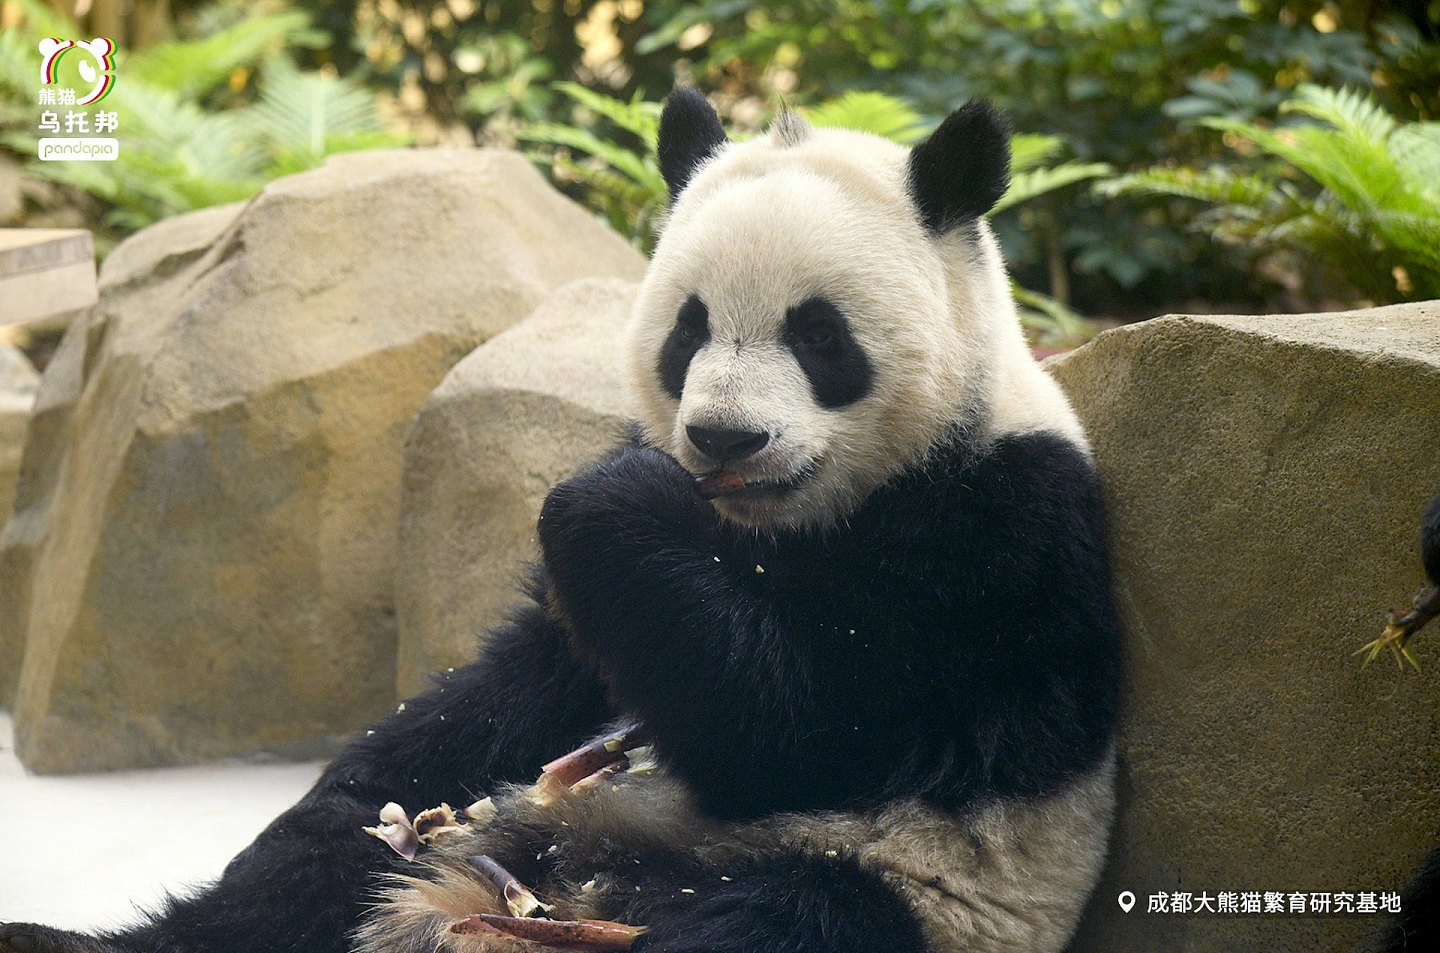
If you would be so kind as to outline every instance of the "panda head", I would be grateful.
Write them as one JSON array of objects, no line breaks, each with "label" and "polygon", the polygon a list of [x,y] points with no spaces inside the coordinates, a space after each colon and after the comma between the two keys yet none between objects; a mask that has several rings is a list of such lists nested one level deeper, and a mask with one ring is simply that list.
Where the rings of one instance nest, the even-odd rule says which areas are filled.
[{"label": "panda head", "polygon": [[728,142],[715,111],[697,91],[681,89],[666,100],[657,153],[673,202],[635,306],[629,340],[629,371],[639,398],[643,436],[697,475],[729,471],[745,478],[746,489],[714,502],[723,518],[764,531],[825,525],[843,517],[869,494],[984,412],[987,373],[999,334],[1016,321],[1003,268],[983,216],[1005,192],[1009,165],[1009,131],[1002,117],[984,103],[971,102],[948,117],[926,141],[910,150],[868,133],[813,128],[791,113],[782,114],[766,136],[744,143]]}]

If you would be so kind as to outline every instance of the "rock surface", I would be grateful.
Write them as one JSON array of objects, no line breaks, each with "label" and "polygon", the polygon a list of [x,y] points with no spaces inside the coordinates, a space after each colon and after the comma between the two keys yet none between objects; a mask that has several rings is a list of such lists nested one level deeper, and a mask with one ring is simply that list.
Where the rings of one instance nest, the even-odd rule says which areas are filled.
[{"label": "rock surface", "polygon": [[[1347,313],[1264,317],[1174,317],[1112,331],[1051,366],[1088,428],[1105,485],[1117,591],[1128,634],[1130,674],[1121,752],[1121,809],[1111,862],[1082,927],[1078,953],[1349,951],[1382,922],[1376,915],[1147,914],[1150,893],[1243,891],[1375,893],[1402,889],[1440,827],[1440,633],[1423,632],[1416,644],[1425,672],[1399,674],[1387,656],[1363,672],[1353,652],[1380,633],[1387,608],[1408,602],[1422,583],[1416,531],[1423,506],[1440,481],[1440,302]],[[1137,894],[1137,909],[1122,913],[1116,898],[1125,889]]]},{"label": "rock surface", "polygon": [[425,404],[406,441],[396,591],[399,638],[399,689],[402,696],[425,688],[426,674],[473,660],[478,636],[504,619],[516,600],[526,561],[536,558],[535,521],[548,488],[614,446],[623,434],[628,389],[622,375],[621,337],[637,287],[627,281],[594,279],[572,283],[551,297],[530,317],[473,352],[453,368]]},{"label": "rock surface", "polygon": [[403,436],[430,391],[460,357],[530,312],[553,289],[581,276],[639,276],[644,262],[624,241],[553,190],[519,154],[481,151],[398,151],[343,155],[315,171],[272,182],[253,202],[167,221],[124,243],[104,264],[101,303],[68,334],[42,382],[13,519],[0,544],[0,642],[26,645],[16,704],[17,749],[30,770],[45,773],[174,763],[261,751],[303,756],[361,725],[393,703],[395,682],[394,559]]}]

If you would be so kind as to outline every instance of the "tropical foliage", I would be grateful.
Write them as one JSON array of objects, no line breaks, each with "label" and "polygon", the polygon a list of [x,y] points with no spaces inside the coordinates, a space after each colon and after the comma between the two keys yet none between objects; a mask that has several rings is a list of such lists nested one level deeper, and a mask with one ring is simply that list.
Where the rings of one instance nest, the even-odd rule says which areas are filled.
[{"label": "tropical foliage", "polygon": [[[1440,0],[697,0],[86,0],[82,33],[115,37],[122,51],[113,105],[121,114],[122,161],[79,165],[30,162],[35,137],[34,38],[76,32],[54,9],[75,9],[74,0],[0,0],[0,170],[24,163],[24,195],[48,194],[50,207],[119,235],[163,215],[251,194],[268,177],[312,165],[330,151],[389,143],[521,146],[563,187],[644,245],[653,233],[661,192],[650,149],[657,101],[678,81],[705,88],[735,135],[755,134],[783,102],[826,124],[856,125],[905,143],[968,97],[989,97],[1047,154],[1017,175],[1015,189],[992,221],[1025,296],[1062,317],[1071,308],[1125,320],[1172,308],[1303,307],[1427,294],[1424,187],[1390,193],[1379,179],[1357,192],[1333,175],[1275,149],[1296,136],[1320,136],[1346,156],[1376,175],[1390,166],[1408,182],[1429,141],[1415,125],[1440,118]],[[1303,111],[1308,88],[1361,90],[1395,123],[1379,148],[1340,144],[1345,126]],[[1104,166],[1135,177],[1119,190],[1092,190],[1086,182]],[[0,216],[16,222],[5,176],[0,174]],[[45,221],[28,198],[20,220]],[[1243,193],[1234,201],[1218,190],[1229,181]]]},{"label": "tropical foliage", "polygon": [[[320,71],[302,72],[280,53],[288,46],[316,41],[304,13],[282,9],[235,21],[202,37],[168,41],[130,54],[123,60],[123,77],[102,104],[117,114],[118,157],[110,162],[29,162],[31,174],[87,192],[104,203],[106,225],[125,233],[177,213],[247,198],[272,178],[318,165],[328,153],[408,143],[408,134],[383,130],[376,113],[376,95],[353,78],[340,78]],[[34,102],[34,51],[41,36],[79,36],[79,27],[36,0],[18,0],[26,14],[25,27],[0,35],[0,90],[18,102]],[[36,155],[36,107],[0,114],[2,142],[28,158]],[[248,94],[236,101],[233,82]]]},{"label": "tropical foliage", "polygon": [[1221,116],[1200,117],[1199,124],[1227,135],[1237,151],[1258,153],[1259,163],[1241,160],[1207,167],[1158,167],[1121,178],[1101,188],[1112,195],[1163,195],[1203,201],[1212,207],[1195,221],[1195,228],[1263,254],[1291,251],[1313,281],[1324,283],[1343,278],[1352,292],[1377,303],[1440,297],[1440,122],[1401,123],[1365,95],[1306,84],[1281,105],[1280,113],[1304,121],[1273,127]]}]

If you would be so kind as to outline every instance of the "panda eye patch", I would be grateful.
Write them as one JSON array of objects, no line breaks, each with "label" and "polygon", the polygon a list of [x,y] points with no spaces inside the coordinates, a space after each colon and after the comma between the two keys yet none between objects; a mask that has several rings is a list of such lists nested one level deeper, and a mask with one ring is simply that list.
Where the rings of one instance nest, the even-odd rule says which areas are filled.
[{"label": "panda eye patch", "polygon": [[870,391],[874,369],[865,352],[851,332],[847,318],[833,303],[822,297],[813,297],[786,310],[782,338],[807,377],[816,400],[824,407],[835,409],[857,401]]},{"label": "panda eye patch", "polygon": [[832,344],[836,339],[832,329],[824,325],[817,325],[801,331],[797,336],[799,343],[812,348],[823,348]]},{"label": "panda eye patch", "polygon": [[668,394],[678,400],[681,396],[688,367],[694,356],[709,339],[708,318],[708,309],[698,295],[692,293],[679,308],[675,324],[662,347],[657,370],[663,387]]}]

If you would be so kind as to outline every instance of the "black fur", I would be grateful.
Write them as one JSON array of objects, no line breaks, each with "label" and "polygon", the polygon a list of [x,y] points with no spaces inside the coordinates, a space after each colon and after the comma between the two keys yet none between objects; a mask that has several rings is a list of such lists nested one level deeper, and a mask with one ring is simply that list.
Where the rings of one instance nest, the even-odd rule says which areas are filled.
[{"label": "black fur", "polygon": [[698,295],[691,294],[682,305],[677,315],[676,323],[662,347],[657,368],[664,390],[677,401],[681,398],[689,365],[695,354],[709,341],[708,309]]},{"label": "black fur", "polygon": [[[585,740],[613,716],[593,675],[569,655],[563,630],[546,612],[541,585],[532,604],[518,613],[514,623],[496,630],[478,662],[437,678],[437,687],[373,727],[373,733],[353,742],[303,799],[269,826],[255,842],[230,863],[217,885],[193,896],[174,900],[147,924],[106,937],[111,949],[155,953],[340,953],[349,949],[348,936],[367,906],[376,874],[399,869],[399,859],[380,841],[361,832],[387,801],[399,801],[412,811],[442,802],[465,805],[500,781],[531,781],[545,761]],[[48,949],[87,953],[108,947],[82,946],[59,933],[60,940]],[[0,952],[24,950],[13,941],[0,939]]]},{"label": "black fur", "polygon": [[[541,763],[591,735],[622,706],[644,717],[660,754],[718,818],[754,817],[775,811],[868,805],[916,794],[953,808],[1002,795],[1043,795],[1095,765],[1111,738],[1120,673],[1119,644],[1100,532],[1098,488],[1091,465],[1070,443],[1051,434],[1010,437],[979,453],[962,438],[873,496],[834,530],[761,539],[721,524],[689,474],[658,450],[628,446],[551,491],[538,529],[547,569],[515,623],[494,634],[480,662],[451,674],[345,751],[310,793],[233,861],[217,886],[171,905],[147,924],[106,938],[113,948],[141,953],[342,953],[379,874],[401,866],[385,846],[359,831],[389,799],[415,810],[445,800],[458,806],[502,780],[532,780]],[[703,894],[678,894],[671,869],[628,912],[653,928],[640,948],[655,951],[920,951],[920,929],[896,894],[846,860],[780,855],[757,859]],[[93,941],[47,930],[51,950],[98,953]],[[604,703],[598,670],[621,706]],[[3,953],[24,948],[0,939]]]},{"label": "black fur", "polygon": [[[716,870],[669,869],[640,891],[619,917],[622,922],[654,924],[632,947],[638,953],[864,953],[925,953],[927,946],[918,923],[902,899],[876,875],[861,870],[852,859],[778,854],[728,869],[729,881],[719,881]],[[680,893],[679,884],[693,885],[694,894]]]},{"label": "black fur", "polygon": [[1008,187],[1010,162],[1010,129],[1007,120],[986,101],[972,100],[949,115],[928,139],[913,148],[908,161],[907,185],[925,228],[936,236],[985,215],[996,204]]},{"label": "black fur", "polygon": [[717,113],[702,94],[694,88],[681,88],[674,91],[667,97],[660,120],[657,143],[657,157],[661,172],[672,198],[677,197],[700,166],[726,142],[726,136]]},{"label": "black fur", "polygon": [[828,300],[816,296],[786,311],[783,339],[809,380],[815,400],[825,408],[838,409],[861,399],[871,391],[874,373],[871,363],[851,332],[848,321],[840,310]]},{"label": "black fur", "polygon": [[1421,539],[1420,546],[1423,565],[1430,582],[1436,586],[1440,586],[1440,492],[1437,492],[1430,502],[1421,524]]},{"label": "black fur", "polygon": [[[1387,953],[1415,953],[1436,948],[1440,943],[1440,849],[1436,849],[1428,857],[1419,874],[1402,896],[1401,913],[1386,929],[1376,948]],[[1440,491],[1428,503],[1420,524],[1420,552],[1425,572],[1432,586],[1440,586]]]},{"label": "black fur", "polygon": [[1051,434],[1004,438],[977,458],[963,440],[877,493],[839,528],[769,540],[720,522],[685,470],[659,450],[624,449],[550,493],[538,532],[557,598],[573,621],[572,636],[599,665],[620,704],[647,722],[662,757],[692,787],[706,811],[733,820],[777,812],[872,805],[898,796],[923,795],[954,809],[984,798],[1047,794],[1095,765],[1111,740],[1120,676],[1119,641],[1101,538],[1098,487],[1091,464],[1072,444]]},{"label": "black fur", "polygon": [[687,425],[685,429],[689,440],[697,449],[719,463],[733,462],[746,459],[765,447],[770,439],[769,433],[761,431],[748,431],[711,428]]},{"label": "black fur", "polygon": [[1401,897],[1401,914],[1388,925],[1377,948],[1385,953],[1422,953],[1434,950],[1440,939],[1440,848],[1429,855],[1419,875]]}]

